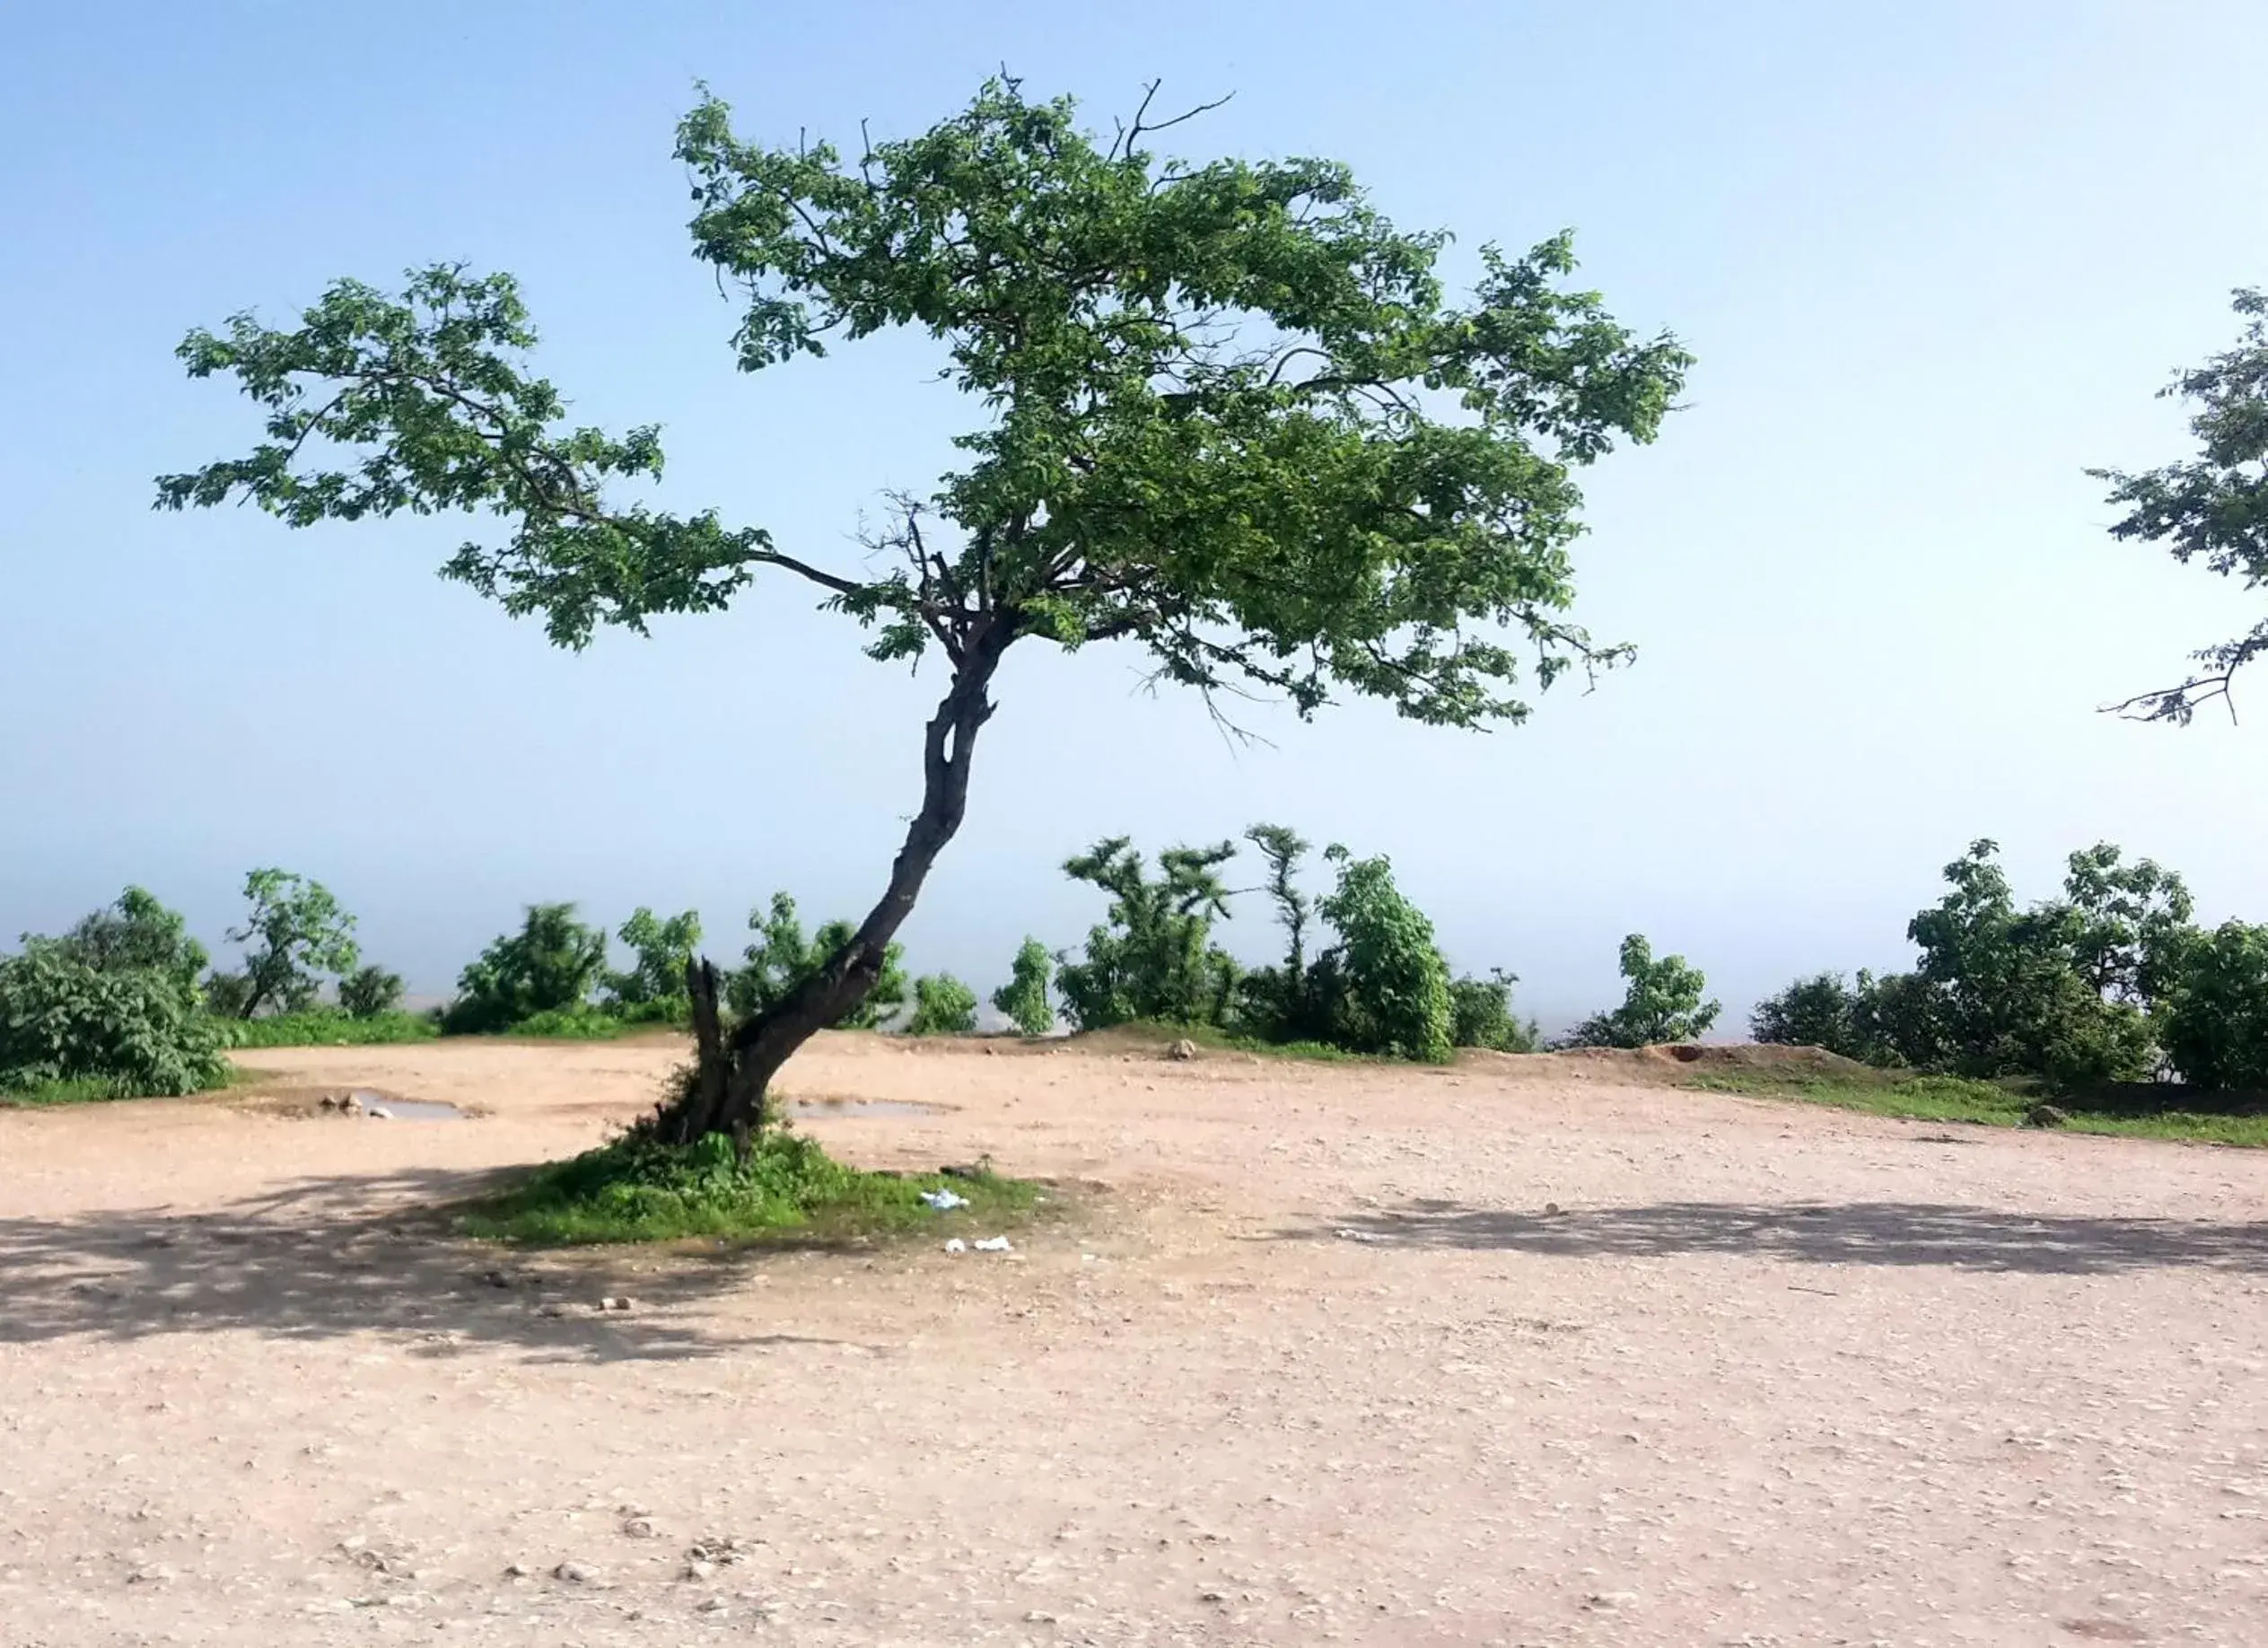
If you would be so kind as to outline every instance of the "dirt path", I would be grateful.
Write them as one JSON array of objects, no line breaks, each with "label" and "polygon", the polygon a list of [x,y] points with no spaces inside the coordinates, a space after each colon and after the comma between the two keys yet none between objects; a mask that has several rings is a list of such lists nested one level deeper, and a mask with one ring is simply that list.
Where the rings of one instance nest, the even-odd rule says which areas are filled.
[{"label": "dirt path", "polygon": [[0,1644],[2259,1644],[2268,1626],[2268,1153],[1922,1126],[1638,1085],[1559,1060],[1434,1073],[1073,1052],[989,1054],[834,1038],[790,1068],[796,1091],[935,1100],[939,1116],[813,1121],[833,1148],[872,1166],[969,1159],[1101,1187],[1010,1258],[941,1253],[523,1260],[403,1232],[387,1209],[463,1190],[494,1168],[571,1153],[647,1102],[670,1048],[461,1045],[256,1054],[263,1069],[483,1108],[468,1123],[301,1120],[206,1102],[0,1113]]}]

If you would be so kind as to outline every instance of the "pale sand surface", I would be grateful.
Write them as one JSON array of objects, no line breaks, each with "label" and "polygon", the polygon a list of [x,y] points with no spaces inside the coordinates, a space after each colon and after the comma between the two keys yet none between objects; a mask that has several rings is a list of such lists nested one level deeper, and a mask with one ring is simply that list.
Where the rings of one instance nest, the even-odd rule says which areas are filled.
[{"label": "pale sand surface", "polygon": [[[937,1101],[937,1115],[828,1118],[806,1125],[863,1165],[930,1166],[978,1156],[1066,1187],[1014,1256],[948,1256],[931,1241],[870,1252],[525,1257],[445,1240],[394,1215],[476,1186],[486,1170],[572,1153],[648,1103],[675,1047],[453,1044],[250,1054],[289,1083],[356,1085],[478,1108],[466,1123],[303,1119],[212,1100],[0,1112],[0,1644],[2268,1644],[2268,1153],[1914,1125],[1670,1089],[1611,1061],[1485,1060],[1448,1073],[1077,1049],[916,1048],[834,1036],[789,1067],[792,1091]],[[731,1540],[706,1576],[687,1577],[689,1547]]]}]

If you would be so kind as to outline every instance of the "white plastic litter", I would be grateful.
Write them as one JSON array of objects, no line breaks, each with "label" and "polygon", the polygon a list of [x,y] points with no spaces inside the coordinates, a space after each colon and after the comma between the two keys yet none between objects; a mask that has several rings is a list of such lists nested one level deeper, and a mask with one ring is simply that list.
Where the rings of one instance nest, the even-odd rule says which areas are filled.
[{"label": "white plastic litter", "polygon": [[969,1205],[968,1199],[948,1188],[920,1193],[920,1198],[925,1205],[935,1211],[947,1211]]},{"label": "white plastic litter", "polygon": [[977,1240],[974,1244],[974,1249],[982,1252],[1006,1252],[1013,1250],[1009,1239],[1003,1235]]},{"label": "white plastic litter", "polygon": [[959,1254],[968,1252],[968,1244],[962,1239],[953,1238],[945,1242],[943,1250],[950,1254]]}]

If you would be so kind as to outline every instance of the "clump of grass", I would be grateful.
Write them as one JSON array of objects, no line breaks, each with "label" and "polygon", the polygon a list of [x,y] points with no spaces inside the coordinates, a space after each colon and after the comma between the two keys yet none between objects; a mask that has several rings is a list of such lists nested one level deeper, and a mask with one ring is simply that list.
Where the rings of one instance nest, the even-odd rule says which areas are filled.
[{"label": "clump of grass", "polygon": [[219,1020],[225,1046],[241,1048],[397,1044],[432,1039],[441,1034],[435,1015],[398,1011],[358,1017],[335,1008],[318,1008],[247,1020]]},{"label": "clump of grass", "polygon": [[[1693,1088],[1809,1102],[1893,1118],[2008,1126],[2023,1126],[2038,1101],[2037,1093],[1992,1083],[1953,1076],[1885,1073],[1879,1079],[1791,1076],[1766,1071],[1731,1071],[1693,1077],[1686,1084]],[[2248,1103],[2224,1109],[2171,1108],[2188,1098],[2179,1087],[2162,1087],[2137,1093],[2132,1088],[2055,1099],[2063,1130],[2111,1135],[2260,1147],[2268,1146],[2268,1106]]]},{"label": "clump of grass", "polygon": [[[714,1135],[687,1147],[667,1146],[635,1130],[578,1157],[538,1170],[518,1184],[464,1211],[459,1226],[470,1236],[537,1245],[656,1241],[694,1237],[758,1239],[793,1236],[836,1239],[924,1230],[947,1235],[985,1225],[988,1235],[1003,1222],[1029,1213],[1038,1197],[1036,1186],[977,1170],[950,1175],[906,1176],[854,1169],[832,1159],[811,1139],[775,1128],[742,1161],[728,1138]],[[924,1205],[920,1194],[945,1187],[968,1198],[968,1207],[941,1214]]]}]

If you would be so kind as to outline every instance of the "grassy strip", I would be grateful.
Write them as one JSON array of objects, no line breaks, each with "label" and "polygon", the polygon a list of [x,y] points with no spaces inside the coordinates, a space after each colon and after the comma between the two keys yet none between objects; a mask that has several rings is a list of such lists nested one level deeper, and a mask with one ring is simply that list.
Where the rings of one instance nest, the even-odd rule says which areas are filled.
[{"label": "grassy strip", "polygon": [[1161,1046],[1186,1039],[1203,1049],[1253,1054],[1261,1056],[1322,1062],[1383,1062],[1374,1057],[1310,1039],[1279,1043],[1253,1037],[1237,1035],[1208,1024],[1179,1024],[1160,1021],[1137,1021],[1099,1033],[1154,1037]]},{"label": "grassy strip", "polygon": [[[836,1161],[810,1138],[775,1131],[742,1163],[727,1138],[713,1137],[683,1150],[630,1135],[565,1162],[540,1168],[515,1186],[469,1207],[459,1216],[460,1230],[469,1236],[535,1245],[656,1241],[694,1237],[833,1239],[882,1234],[990,1235],[1010,1220],[1028,1214],[1038,1198],[1036,1186],[980,1170],[960,1175],[904,1176],[856,1170]],[[949,1188],[968,1199],[968,1207],[941,1214],[922,1204],[920,1193]]]},{"label": "grassy strip", "polygon": [[[1735,1072],[1692,1077],[1685,1085],[1698,1089],[1797,1100],[1893,1118],[2004,1126],[2020,1126],[2039,1099],[1994,1083],[1945,1075],[1883,1075],[1880,1079],[1790,1077],[1765,1072]],[[2165,1099],[2136,1095],[2132,1089],[2104,1095],[2080,1095],[2049,1101],[2065,1117],[2065,1130],[2108,1135],[2257,1147],[2268,1146],[2268,1109],[2251,1103],[2222,1111],[2164,1108]],[[2161,1090],[2169,1099],[2182,1094],[2181,1088]]]},{"label": "grassy strip", "polygon": [[226,1046],[235,1048],[399,1044],[433,1039],[441,1033],[433,1015],[397,1011],[359,1018],[338,1010],[320,1008],[249,1020],[219,1020]]},{"label": "grassy strip", "polygon": [[153,1097],[198,1097],[262,1083],[273,1079],[272,1073],[242,1069],[231,1065],[223,1084],[194,1095],[147,1094],[134,1091],[131,1084],[111,1077],[92,1077],[43,1083],[22,1089],[0,1089],[0,1108],[40,1108],[86,1103],[100,1103]]}]

